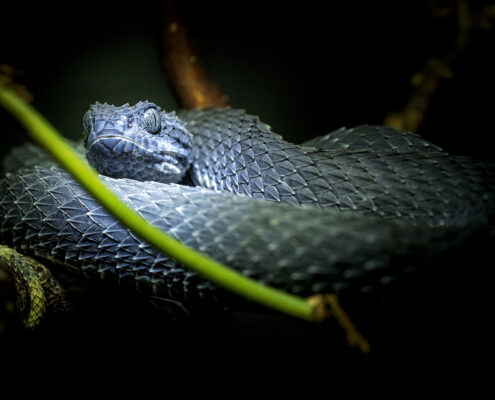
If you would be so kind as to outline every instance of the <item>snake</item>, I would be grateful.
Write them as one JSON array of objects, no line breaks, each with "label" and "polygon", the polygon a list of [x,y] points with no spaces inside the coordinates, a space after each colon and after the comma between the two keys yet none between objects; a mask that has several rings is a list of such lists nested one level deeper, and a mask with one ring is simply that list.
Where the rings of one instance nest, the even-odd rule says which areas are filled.
[{"label": "snake", "polygon": [[[486,245],[494,239],[493,219],[495,207],[495,166],[469,157],[451,155],[414,133],[383,126],[364,125],[353,128],[342,128],[299,145],[288,142],[257,117],[243,110],[227,107],[168,112],[147,100],[133,105],[92,104],[83,118],[83,140],[77,146],[110,189],[148,221],[189,246],[264,284],[301,296],[327,292],[358,300],[372,293],[380,293],[417,277],[433,276],[446,255]],[[0,242],[37,258],[65,266],[70,271],[92,278],[114,281],[145,293],[190,304],[213,304],[228,308],[246,302],[157,251],[118,222],[76,182],[34,145],[28,144],[12,150],[3,162],[4,175],[0,182]]]}]

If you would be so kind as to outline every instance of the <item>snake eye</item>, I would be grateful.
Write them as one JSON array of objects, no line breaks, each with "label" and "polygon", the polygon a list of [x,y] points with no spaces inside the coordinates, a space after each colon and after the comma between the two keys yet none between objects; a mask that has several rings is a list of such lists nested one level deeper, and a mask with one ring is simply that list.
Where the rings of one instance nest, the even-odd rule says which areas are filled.
[{"label": "snake eye", "polygon": [[145,111],[142,118],[144,127],[149,133],[156,133],[160,130],[161,126],[161,119],[160,114],[158,110],[154,108],[149,108],[149,109]]}]

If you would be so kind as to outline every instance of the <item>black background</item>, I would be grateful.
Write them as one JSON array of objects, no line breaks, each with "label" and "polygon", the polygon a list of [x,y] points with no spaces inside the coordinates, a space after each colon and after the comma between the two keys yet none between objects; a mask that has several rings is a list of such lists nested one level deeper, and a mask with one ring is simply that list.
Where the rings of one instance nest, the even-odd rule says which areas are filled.
[{"label": "black background", "polygon": [[[291,140],[299,142],[344,126],[352,126],[365,123],[381,124],[388,111],[400,111],[411,93],[410,78],[432,57],[443,57],[449,50],[457,34],[456,17],[432,18],[428,1],[334,2],[330,5],[315,1],[287,4],[260,1],[242,2],[215,1],[211,2],[183,2],[184,13],[200,55],[209,72],[229,96],[232,105],[258,115],[275,130]],[[35,96],[34,104],[65,135],[77,138],[80,133],[81,119],[88,105],[96,101],[120,104],[146,98],[168,109],[176,109],[177,105],[171,95],[159,61],[162,2],[147,2],[130,7],[117,3],[84,2],[68,7],[33,4],[26,8],[22,3],[2,4],[1,45],[2,62],[9,62],[25,72],[27,84]],[[453,79],[443,80],[432,99],[420,133],[450,151],[488,159],[493,152],[484,145],[491,137],[494,80],[492,74],[494,62],[490,54],[494,37],[491,31],[474,34],[466,53],[453,66]]]},{"label": "black background", "polygon": [[[409,79],[432,57],[445,55],[457,34],[455,17],[436,19],[431,16],[429,2],[408,0],[389,2],[242,2],[188,2],[184,4],[185,16],[201,57],[209,72],[228,95],[232,105],[258,115],[276,131],[292,141],[299,142],[341,127],[366,123],[381,124],[387,112],[400,110],[412,92]],[[85,357],[111,360],[119,354],[130,354],[144,362],[152,352],[166,365],[176,362],[225,360],[229,362],[258,359],[286,362],[334,359],[360,363],[365,369],[378,360],[404,360],[429,356],[433,361],[429,367],[458,357],[450,351],[462,341],[456,328],[455,307],[445,299],[439,307],[446,314],[412,322],[398,310],[380,317],[390,322],[381,329],[382,320],[367,321],[367,333],[373,337],[376,345],[374,355],[366,358],[346,348],[344,340],[330,324],[318,329],[284,317],[240,313],[178,326],[156,321],[160,313],[116,296],[120,300],[108,299],[105,305],[83,311],[82,321],[50,326],[43,331],[11,340],[28,344],[30,351],[38,352],[40,343],[65,343],[58,351]],[[161,2],[143,2],[134,4],[85,2],[61,5],[1,3],[0,62],[11,64],[25,73],[24,82],[34,95],[34,105],[66,136],[76,138],[80,136],[82,116],[90,103],[97,101],[118,104],[146,99],[157,103],[167,110],[177,108],[160,64]],[[460,60],[453,65],[453,78],[442,81],[432,99],[419,133],[453,153],[492,160],[494,69],[492,54],[494,34],[490,31],[477,34]],[[4,111],[0,110],[1,132],[7,144],[1,148],[2,155],[13,145],[26,140],[22,130]],[[398,319],[398,325],[391,324],[389,318]]]}]

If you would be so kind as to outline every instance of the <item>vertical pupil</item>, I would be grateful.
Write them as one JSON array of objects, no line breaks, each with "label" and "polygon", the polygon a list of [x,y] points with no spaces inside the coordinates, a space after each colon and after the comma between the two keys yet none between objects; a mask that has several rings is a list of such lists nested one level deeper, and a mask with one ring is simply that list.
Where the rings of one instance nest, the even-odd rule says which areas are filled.
[{"label": "vertical pupil", "polygon": [[158,129],[159,128],[158,123],[158,118],[156,110],[152,109],[150,109],[145,113],[144,117],[144,121],[146,128],[147,131],[151,133],[155,133]]}]

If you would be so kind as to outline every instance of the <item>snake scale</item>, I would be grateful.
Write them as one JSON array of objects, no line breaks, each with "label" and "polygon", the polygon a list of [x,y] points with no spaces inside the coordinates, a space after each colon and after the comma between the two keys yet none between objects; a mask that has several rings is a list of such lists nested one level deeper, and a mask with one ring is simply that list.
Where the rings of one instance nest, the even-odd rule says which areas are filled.
[{"label": "snake scale", "polygon": [[[452,156],[415,134],[377,126],[362,126],[351,129],[343,128],[300,145],[290,144],[254,116],[233,108],[213,108],[166,114],[155,104],[144,101],[132,106],[93,105],[83,118],[88,161],[98,169],[104,182],[127,204],[149,221],[190,246],[263,283],[303,296],[319,293],[350,294],[355,297],[382,289],[409,277],[453,249],[463,248],[468,243],[487,243],[495,237],[492,225],[495,201],[495,166],[465,157]],[[61,263],[84,274],[133,284],[140,291],[188,303],[199,302],[232,306],[238,299],[157,252],[118,223],[66,173],[55,166],[34,146],[26,145],[12,151],[4,163],[5,176],[0,182],[0,242],[40,258]]]}]

